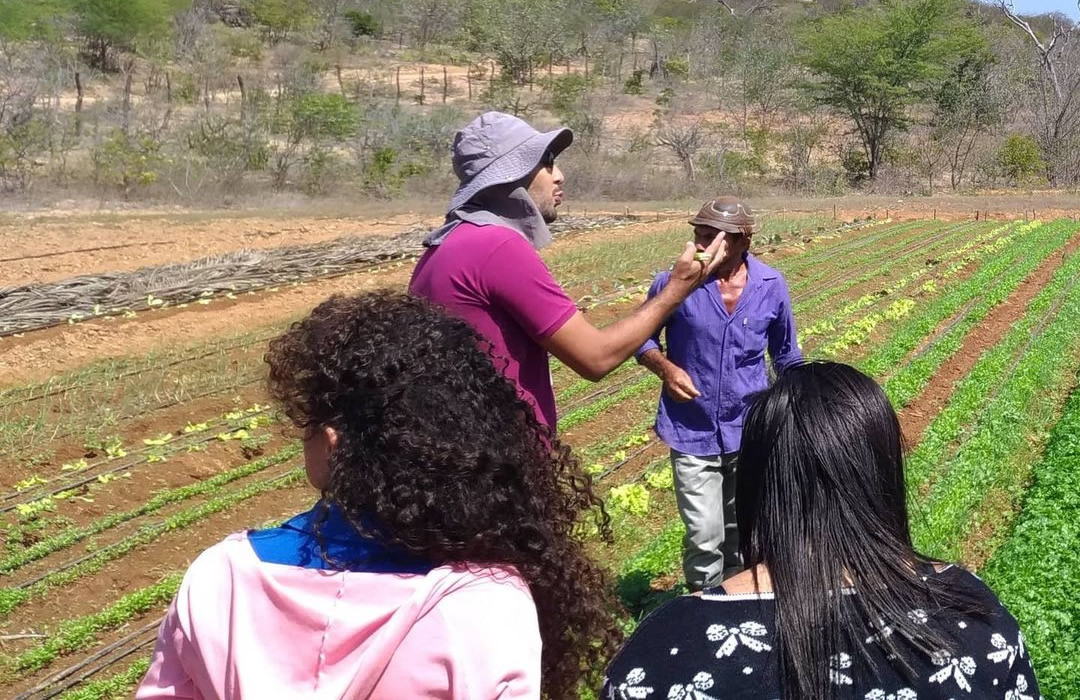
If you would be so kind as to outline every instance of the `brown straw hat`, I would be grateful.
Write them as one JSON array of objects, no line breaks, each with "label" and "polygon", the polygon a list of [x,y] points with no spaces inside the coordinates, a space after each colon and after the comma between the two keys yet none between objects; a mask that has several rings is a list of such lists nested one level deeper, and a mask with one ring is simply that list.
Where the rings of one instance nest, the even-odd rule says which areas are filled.
[{"label": "brown straw hat", "polygon": [[754,215],[749,206],[741,199],[729,196],[722,196],[705,203],[694,218],[688,221],[693,226],[707,226],[723,232],[738,233],[751,236],[754,232],[756,223]]}]

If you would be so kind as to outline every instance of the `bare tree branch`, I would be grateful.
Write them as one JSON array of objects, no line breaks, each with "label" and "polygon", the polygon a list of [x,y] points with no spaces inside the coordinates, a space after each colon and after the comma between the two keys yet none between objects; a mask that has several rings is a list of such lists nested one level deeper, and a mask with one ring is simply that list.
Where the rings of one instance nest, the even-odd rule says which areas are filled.
[{"label": "bare tree branch", "polygon": [[[757,2],[748,8],[742,13],[741,18],[747,18],[770,5],[770,0],[759,0]],[[735,8],[730,5],[726,0],[717,0],[721,6],[728,10],[732,17],[740,18],[740,17]]]},{"label": "bare tree branch", "polygon": [[[1041,61],[1050,78],[1059,101],[1066,100],[1058,72],[1056,62],[1053,55],[1059,41],[1063,42],[1062,47],[1071,39],[1076,27],[1064,28],[1055,17],[1053,33],[1049,42],[1045,43],[1039,38],[1029,23],[1015,13],[1012,0],[997,0],[997,6],[1010,21],[1022,30],[1031,38],[1039,53]],[[1080,7],[1080,0],[1078,0],[1078,7]]]},{"label": "bare tree branch", "polygon": [[671,150],[683,167],[690,180],[696,180],[696,166],[693,158],[704,143],[703,120],[699,118],[691,122],[673,120],[658,125],[656,136],[656,143]]}]

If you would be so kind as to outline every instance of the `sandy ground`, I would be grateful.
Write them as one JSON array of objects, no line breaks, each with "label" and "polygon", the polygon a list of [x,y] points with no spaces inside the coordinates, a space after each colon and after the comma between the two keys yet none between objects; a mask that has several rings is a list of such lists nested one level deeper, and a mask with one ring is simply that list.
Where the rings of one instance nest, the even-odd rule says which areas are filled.
[{"label": "sandy ground", "polygon": [[436,222],[429,216],[405,213],[385,218],[259,217],[211,215],[201,220],[155,216],[88,220],[82,218],[37,220],[21,216],[0,226],[0,286],[57,281],[83,274],[133,270],[140,267],[185,261],[241,249],[257,249],[309,244],[349,235],[392,235],[419,225],[430,225]]}]

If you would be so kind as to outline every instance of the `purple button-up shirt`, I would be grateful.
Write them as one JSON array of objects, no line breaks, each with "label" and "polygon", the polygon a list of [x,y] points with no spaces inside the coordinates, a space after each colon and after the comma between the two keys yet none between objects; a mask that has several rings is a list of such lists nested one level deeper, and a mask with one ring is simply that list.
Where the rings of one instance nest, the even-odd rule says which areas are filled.
[{"label": "purple button-up shirt", "polygon": [[[747,254],[747,283],[732,315],[728,313],[717,284],[711,281],[693,292],[669,318],[665,325],[668,359],[686,371],[701,394],[692,402],[678,403],[662,391],[656,425],[657,434],[672,449],[695,456],[727,454],[739,451],[743,422],[751,395],[769,386],[764,354],[767,349],[777,372],[802,360],[797,338],[790,297],[785,280],[779,272]],[[668,283],[670,272],[661,272],[654,281],[647,295],[652,298]],[[662,349],[659,331],[638,350],[638,358],[650,349]]]}]

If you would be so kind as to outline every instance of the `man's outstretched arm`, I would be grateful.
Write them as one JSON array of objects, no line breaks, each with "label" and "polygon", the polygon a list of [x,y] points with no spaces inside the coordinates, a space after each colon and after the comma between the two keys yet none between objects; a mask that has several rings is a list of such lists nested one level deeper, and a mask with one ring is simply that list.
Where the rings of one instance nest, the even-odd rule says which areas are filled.
[{"label": "man's outstretched arm", "polygon": [[706,263],[695,259],[696,250],[693,244],[689,243],[672,270],[669,282],[663,289],[629,316],[601,329],[595,327],[579,312],[573,316],[556,332],[542,341],[543,346],[557,358],[583,377],[597,382],[636,353],[695,288],[707,278],[725,257],[725,237],[718,237],[704,253],[710,256]]}]

